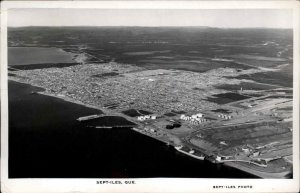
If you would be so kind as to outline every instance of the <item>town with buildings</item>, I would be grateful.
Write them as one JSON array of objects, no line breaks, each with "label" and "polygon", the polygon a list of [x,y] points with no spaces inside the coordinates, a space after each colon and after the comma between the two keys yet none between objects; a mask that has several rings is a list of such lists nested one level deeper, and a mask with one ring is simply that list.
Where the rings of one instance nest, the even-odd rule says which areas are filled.
[{"label": "town with buildings", "polygon": [[[93,63],[77,65],[61,68],[46,68],[27,70],[11,70],[9,79],[41,87],[46,90],[40,93],[53,96],[72,102],[77,102],[100,109],[104,114],[100,116],[115,115],[123,117],[137,125],[132,130],[148,136],[154,138],[174,147],[178,151],[191,157],[201,160],[205,159],[217,164],[224,164],[247,172],[263,178],[283,178],[291,174],[292,168],[292,112],[293,100],[292,89],[284,87],[272,89],[263,89],[257,90],[240,88],[233,91],[229,91],[217,87],[224,84],[238,85],[242,83],[255,83],[255,81],[239,79],[234,77],[261,72],[263,69],[254,68],[240,71],[234,68],[219,68],[200,73],[175,69],[148,69],[133,65],[111,62],[97,64]],[[101,115],[87,115],[86,118],[78,118],[79,121],[96,118]]]}]

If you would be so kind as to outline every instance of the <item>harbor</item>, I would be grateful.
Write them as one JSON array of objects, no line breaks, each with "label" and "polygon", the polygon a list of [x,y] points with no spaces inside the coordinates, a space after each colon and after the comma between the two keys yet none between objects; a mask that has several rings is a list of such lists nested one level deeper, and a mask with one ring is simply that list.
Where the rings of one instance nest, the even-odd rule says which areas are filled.
[{"label": "harbor", "polygon": [[[88,115],[98,114],[100,110],[89,108],[57,98],[39,94],[33,95],[29,94],[33,90],[40,91],[42,89],[25,84],[9,81],[10,108],[15,110],[10,110],[10,156],[9,163],[11,167],[9,173],[12,178],[28,176],[33,177],[53,178],[54,177],[69,177],[69,176],[85,178],[108,177],[129,177],[133,178],[142,177],[180,177],[187,176],[193,178],[209,178],[237,176],[241,178],[253,178],[254,176],[230,167],[216,167],[216,165],[206,161],[197,160],[193,158],[187,159],[185,155],[172,148],[165,143],[138,133],[128,128],[104,129],[88,128],[76,119],[83,116]],[[37,120],[45,116],[54,118],[41,123]],[[54,111],[48,111],[46,115],[43,110],[46,108],[57,109]],[[30,125],[26,130],[20,127],[25,123]],[[82,166],[76,170],[76,173],[72,172],[78,165]],[[29,139],[34,146],[29,146],[28,141]],[[33,112],[32,105],[36,106]],[[24,111],[18,111],[21,107]],[[54,112],[60,112],[59,116]],[[29,124],[27,120],[33,120]],[[128,150],[126,154],[123,150]],[[48,103],[44,102],[46,99]]]}]

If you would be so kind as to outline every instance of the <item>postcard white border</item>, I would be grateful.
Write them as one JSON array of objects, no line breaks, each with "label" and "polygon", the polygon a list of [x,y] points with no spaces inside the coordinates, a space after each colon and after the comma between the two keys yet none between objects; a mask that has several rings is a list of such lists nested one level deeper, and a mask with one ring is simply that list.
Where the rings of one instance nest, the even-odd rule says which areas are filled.
[{"label": "postcard white border", "polygon": [[[300,53],[299,44],[299,2],[295,1],[38,1],[7,1],[1,3],[1,191],[6,193],[49,192],[133,192],[298,192],[299,188],[299,51]],[[176,178],[166,178],[132,179],[137,183],[134,185],[102,185],[96,184],[96,180],[113,180],[111,179],[45,179],[8,179],[8,108],[7,85],[7,10],[13,8],[78,8],[82,9],[87,8],[110,9],[293,9],[294,37],[294,69],[293,75],[294,84],[293,133],[293,147],[294,173],[293,179],[222,179],[188,178],[184,179]],[[226,186],[250,185],[254,188],[248,189],[229,189],[231,188],[216,189],[212,188],[217,185]],[[112,179],[124,181],[126,179]]]}]

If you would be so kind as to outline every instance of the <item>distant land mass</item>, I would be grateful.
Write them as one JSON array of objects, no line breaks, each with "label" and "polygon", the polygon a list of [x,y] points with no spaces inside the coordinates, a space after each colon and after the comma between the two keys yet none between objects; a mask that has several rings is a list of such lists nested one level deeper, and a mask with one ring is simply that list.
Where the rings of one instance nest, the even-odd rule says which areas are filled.
[{"label": "distant land mass", "polygon": [[[201,72],[225,66],[230,66],[242,68],[253,67],[274,67],[283,65],[281,69],[275,72],[270,71],[266,72],[272,77],[279,77],[280,80],[275,83],[292,86],[292,53],[293,46],[292,29],[249,28],[241,29],[217,28],[213,28],[205,26],[193,27],[131,27],[119,26],[113,27],[109,26],[103,27],[78,27],[21,27],[8,29],[8,45],[11,47],[21,46],[32,47],[55,47],[64,49],[65,51],[80,50],[88,53],[92,61],[105,62],[113,60],[119,62],[132,64],[145,67],[151,69],[156,69],[161,68],[166,69],[170,68]],[[230,59],[227,61],[212,61],[211,58],[217,58]],[[273,81],[269,79],[259,78],[259,80],[265,83]],[[261,56],[270,58],[264,59]],[[274,61],[274,58],[280,59]]]}]

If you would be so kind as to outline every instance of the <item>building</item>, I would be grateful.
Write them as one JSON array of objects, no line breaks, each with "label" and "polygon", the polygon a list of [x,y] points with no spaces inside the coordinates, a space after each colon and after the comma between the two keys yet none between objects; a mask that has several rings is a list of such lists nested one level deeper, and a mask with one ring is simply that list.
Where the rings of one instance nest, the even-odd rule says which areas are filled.
[{"label": "building", "polygon": [[158,117],[155,115],[145,115],[143,116],[138,116],[137,119],[139,121],[144,121],[150,119],[154,120]]},{"label": "building", "polygon": [[199,124],[207,121],[207,119],[201,119],[203,116],[203,114],[199,113],[197,114],[195,114],[191,116],[187,116],[183,114],[180,116],[180,119],[187,121],[189,121],[193,124]]}]

